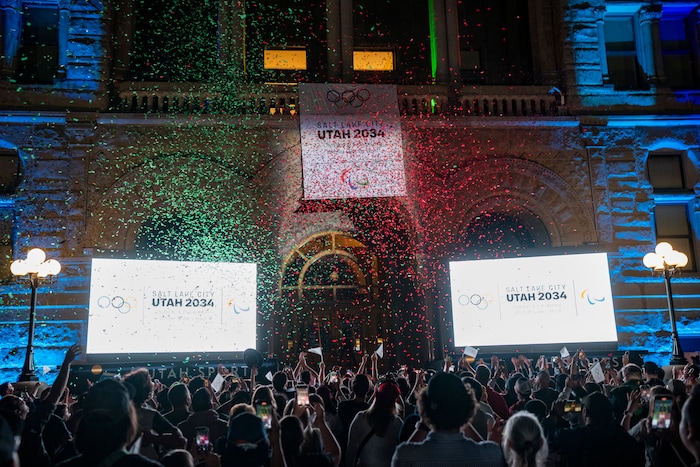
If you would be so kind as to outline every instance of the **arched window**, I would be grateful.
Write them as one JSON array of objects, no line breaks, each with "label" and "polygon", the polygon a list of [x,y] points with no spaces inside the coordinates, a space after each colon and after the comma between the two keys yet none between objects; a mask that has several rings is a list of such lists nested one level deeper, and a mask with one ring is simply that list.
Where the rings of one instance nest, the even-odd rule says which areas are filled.
[{"label": "arched window", "polygon": [[294,248],[284,261],[280,286],[280,295],[295,299],[311,302],[359,302],[378,298],[378,266],[377,257],[362,243],[347,234],[339,232],[325,232],[308,238]]}]

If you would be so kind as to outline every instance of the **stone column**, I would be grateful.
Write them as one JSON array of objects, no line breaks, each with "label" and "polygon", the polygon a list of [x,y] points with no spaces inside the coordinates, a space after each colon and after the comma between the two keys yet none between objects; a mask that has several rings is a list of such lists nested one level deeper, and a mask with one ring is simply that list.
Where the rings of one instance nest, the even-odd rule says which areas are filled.
[{"label": "stone column", "polygon": [[598,46],[600,62],[600,67],[602,76],[603,84],[609,84],[610,80],[607,59],[607,53],[604,28],[605,10],[597,10],[596,21],[598,40]]},{"label": "stone column", "polygon": [[[434,26],[434,31],[435,37],[430,39],[436,43],[435,49],[436,57],[432,57],[432,43],[431,46],[431,61],[436,60],[437,66],[433,78],[436,84],[446,84],[448,80],[447,45],[447,40],[445,19],[445,0],[433,0],[432,2],[428,2],[428,6],[432,4],[432,10],[429,12],[430,20]],[[431,64],[431,72],[432,70],[432,62]]]},{"label": "stone column", "polygon": [[340,20],[341,42],[342,72],[342,80],[345,82],[352,82],[354,77],[353,60],[354,41],[353,34],[353,4],[352,0],[339,0],[340,4]]},{"label": "stone column", "polygon": [[640,40],[637,45],[642,48],[638,53],[640,57],[641,66],[650,84],[657,84],[665,79],[663,68],[663,63],[660,38],[659,21],[662,13],[660,5],[643,6],[639,12],[640,32]]},{"label": "stone column", "polygon": [[454,84],[461,84],[460,48],[459,37],[459,26],[457,0],[445,0],[445,20],[447,51],[448,77],[449,81]]},{"label": "stone column", "polygon": [[245,32],[245,1],[231,0],[226,0],[221,2],[219,7],[220,29],[220,47],[219,54],[222,66],[228,71],[230,75],[243,76],[246,70],[246,48],[244,30]]},{"label": "stone column", "polygon": [[114,26],[113,80],[122,81],[127,79],[129,74],[131,55],[134,37],[134,25],[135,21],[133,0],[126,0],[113,7],[113,14],[115,19]]},{"label": "stone column", "polygon": [[326,0],[326,23],[327,45],[327,73],[329,82],[337,82],[341,81],[343,75],[342,62],[341,19],[340,4],[340,0]]},{"label": "stone column", "polygon": [[68,0],[61,0],[59,4],[58,31],[58,53],[57,76],[60,80],[66,77],[68,56],[68,34],[70,26],[70,5]]}]

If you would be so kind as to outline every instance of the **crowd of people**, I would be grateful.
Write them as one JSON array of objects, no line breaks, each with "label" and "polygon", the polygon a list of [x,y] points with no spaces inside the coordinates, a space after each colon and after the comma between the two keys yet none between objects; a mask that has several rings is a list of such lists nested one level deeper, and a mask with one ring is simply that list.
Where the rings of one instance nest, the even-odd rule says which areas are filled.
[{"label": "crowd of people", "polygon": [[566,357],[530,359],[522,354],[505,361],[496,356],[477,360],[463,355],[456,363],[447,358],[441,371],[403,366],[380,372],[378,355],[364,356],[358,368],[326,367],[323,361],[315,363],[303,352],[294,366],[286,366],[273,375],[261,376],[253,365],[247,379],[222,367],[214,378],[199,376],[164,385],[142,367],[120,377],[100,379],[82,394],[73,394],[67,386],[71,364],[82,351],[78,344],[69,348],[54,384],[37,394],[40,386],[17,395],[11,383],[0,384],[0,466],[120,467],[131,466],[199,467],[260,466],[280,467],[337,466],[517,466],[530,467],[561,466],[700,466],[700,387],[697,383],[698,366],[690,363],[671,375],[652,362],[630,363],[626,353],[618,370],[606,361],[590,362],[582,349]]}]

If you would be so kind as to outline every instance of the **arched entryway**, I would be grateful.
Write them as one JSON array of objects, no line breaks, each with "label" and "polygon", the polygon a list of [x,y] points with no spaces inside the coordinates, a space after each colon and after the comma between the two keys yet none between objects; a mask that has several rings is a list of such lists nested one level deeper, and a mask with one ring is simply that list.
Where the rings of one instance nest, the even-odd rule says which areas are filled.
[{"label": "arched entryway", "polygon": [[372,354],[384,340],[387,327],[384,305],[379,289],[379,262],[376,254],[366,245],[349,233],[336,231],[327,231],[310,236],[295,246],[283,261],[279,286],[279,320],[275,325],[280,336],[275,352],[292,362],[300,352],[317,347],[323,348],[325,365],[337,364],[356,368],[363,353]]}]

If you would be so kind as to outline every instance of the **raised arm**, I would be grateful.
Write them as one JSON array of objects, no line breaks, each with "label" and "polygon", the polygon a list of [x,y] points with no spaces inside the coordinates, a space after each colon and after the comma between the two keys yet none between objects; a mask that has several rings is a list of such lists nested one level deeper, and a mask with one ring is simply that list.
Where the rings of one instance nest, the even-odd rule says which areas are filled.
[{"label": "raised arm", "polygon": [[45,401],[56,406],[61,399],[68,383],[70,367],[75,358],[82,353],[82,348],[80,344],[73,344],[67,351],[57,377],[52,386],[49,395]]}]

